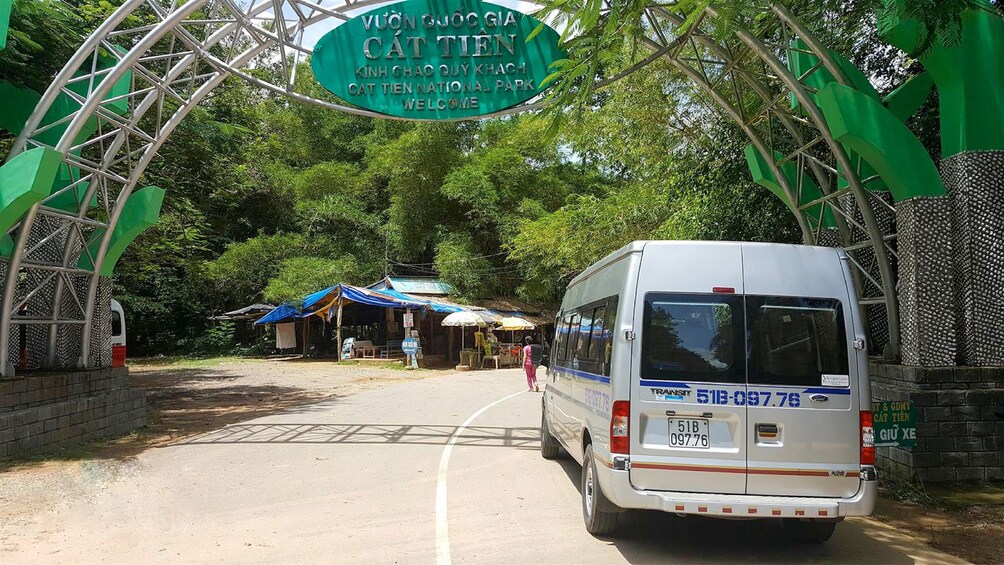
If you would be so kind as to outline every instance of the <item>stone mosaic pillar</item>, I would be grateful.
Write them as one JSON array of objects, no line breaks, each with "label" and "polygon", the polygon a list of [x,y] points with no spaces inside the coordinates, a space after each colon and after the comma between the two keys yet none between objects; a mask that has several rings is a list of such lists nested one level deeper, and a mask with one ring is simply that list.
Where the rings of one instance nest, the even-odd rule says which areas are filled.
[{"label": "stone mosaic pillar", "polygon": [[954,288],[955,300],[960,307],[956,326],[960,339],[960,359],[964,364],[974,366],[1004,365],[1004,151],[988,152],[967,152],[942,159],[941,171],[951,202],[953,245]]},{"label": "stone mosaic pillar", "polygon": [[936,36],[931,44],[923,23],[908,16],[913,0],[887,0],[886,12],[879,20],[880,31],[886,40],[920,59],[931,75],[939,92],[942,146],[941,174],[951,205],[952,227],[953,288],[957,314],[955,327],[959,342],[958,363],[971,366],[1004,365],[1004,205],[1004,18],[988,2],[981,0],[982,8],[963,12],[960,41],[946,42]]},{"label": "stone mosaic pillar", "polygon": [[955,315],[957,307],[953,292],[952,229],[951,201],[945,197],[917,197],[900,202],[897,207],[898,245],[899,254],[898,271],[898,292],[901,320],[901,352],[903,364],[917,366],[955,366],[957,353]]}]

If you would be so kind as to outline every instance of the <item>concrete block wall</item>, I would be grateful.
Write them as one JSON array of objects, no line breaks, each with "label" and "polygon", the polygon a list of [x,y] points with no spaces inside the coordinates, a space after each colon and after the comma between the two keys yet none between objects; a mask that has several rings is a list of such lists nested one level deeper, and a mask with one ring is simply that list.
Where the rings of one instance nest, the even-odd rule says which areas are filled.
[{"label": "concrete block wall", "polygon": [[67,373],[44,373],[11,379],[0,380],[0,458],[7,457],[29,449],[44,447],[59,447],[124,434],[146,424],[146,403],[144,391],[129,389],[127,368],[108,369]]},{"label": "concrete block wall", "polygon": [[872,379],[872,398],[884,401],[913,401],[917,417],[917,445],[913,448],[877,448],[877,463],[884,471],[930,483],[960,481],[1004,480],[1004,413],[1004,367],[946,367],[926,368],[878,363],[871,363],[870,368]]}]

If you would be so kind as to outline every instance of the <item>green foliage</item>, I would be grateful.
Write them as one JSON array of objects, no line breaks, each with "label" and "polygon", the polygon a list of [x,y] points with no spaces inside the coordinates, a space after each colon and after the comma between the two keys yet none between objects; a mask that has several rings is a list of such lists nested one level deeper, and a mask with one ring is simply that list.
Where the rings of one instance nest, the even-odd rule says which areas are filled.
[{"label": "green foliage", "polygon": [[435,266],[442,279],[454,286],[462,297],[474,299],[484,298],[492,295],[498,290],[499,280],[488,257],[479,255],[471,234],[451,234],[437,244]]},{"label": "green foliage", "polygon": [[[650,53],[642,41],[651,31],[642,0],[619,1],[611,11],[601,0],[553,0],[543,9],[564,29],[569,58],[557,65],[550,113],[459,123],[411,123],[363,118],[297,103],[232,78],[223,82],[173,133],[139,182],[167,189],[161,220],[128,248],[117,269],[115,295],[128,311],[131,350],[138,353],[180,350],[203,354],[242,352],[232,324],[209,325],[207,317],[256,302],[297,301],[309,293],[340,282],[366,284],[385,274],[440,275],[468,299],[514,294],[550,303],[559,301],[568,281],[597,259],[631,241],[648,238],[798,241],[799,233],[792,214],[766,190],[752,184],[741,152],[747,141],[739,129],[707,109],[715,107],[689,80],[660,59],[635,69]],[[22,32],[0,56],[0,76],[41,91],[88,32],[118,7],[123,0],[16,0],[12,29]],[[807,22],[827,22],[817,30],[825,44],[850,57],[878,84],[891,85],[919,69],[874,39],[874,15],[884,0],[797,0],[785,4]],[[728,22],[758,25],[753,2],[717,1],[711,29],[722,38],[732,31]],[[911,122],[929,147],[938,142],[937,105],[933,102]],[[334,98],[315,83],[306,64],[297,73],[297,90],[328,101]],[[693,24],[709,5],[708,0],[684,0],[671,5]],[[935,28],[950,30],[952,1],[940,7],[949,15]],[[265,60],[252,71],[264,77],[276,70]],[[149,14],[139,10],[128,23],[140,25]],[[624,78],[599,88],[595,85],[631,70]]]},{"label": "green foliage", "polygon": [[206,274],[214,289],[227,304],[246,304],[258,300],[269,281],[280,273],[284,261],[317,250],[304,235],[295,233],[281,233],[273,235],[261,235],[244,241],[230,244],[219,258],[207,264]]},{"label": "green foliage", "polygon": [[217,325],[210,327],[207,331],[201,344],[201,352],[209,354],[216,354],[228,352],[235,346],[235,324],[231,321],[224,321]]},{"label": "green foliage", "polygon": [[82,21],[76,12],[65,3],[58,0],[13,0],[7,47],[0,52],[0,79],[40,92],[44,90],[53,76],[72,55],[84,37],[81,27]]},{"label": "green foliage", "polygon": [[909,54],[914,57],[919,57],[928,53],[939,42],[948,46],[958,45],[962,37],[963,14],[970,10],[993,10],[993,5],[987,0],[886,0],[886,10],[880,15],[879,25],[885,27],[892,25],[892,20],[911,19],[919,22],[917,45]]},{"label": "green foliage", "polygon": [[370,282],[369,273],[359,267],[354,257],[344,256],[333,259],[310,256],[292,257],[282,262],[276,275],[270,279],[263,293],[265,300],[273,303],[294,302],[309,294],[340,282],[351,284],[365,284]]}]

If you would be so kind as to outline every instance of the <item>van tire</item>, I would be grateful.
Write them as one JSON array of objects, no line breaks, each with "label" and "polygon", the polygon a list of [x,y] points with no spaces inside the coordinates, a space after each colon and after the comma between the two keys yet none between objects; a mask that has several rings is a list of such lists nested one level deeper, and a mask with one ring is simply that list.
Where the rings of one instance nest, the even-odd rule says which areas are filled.
[{"label": "van tire", "polygon": [[598,479],[595,459],[592,446],[587,445],[583,459],[581,488],[583,517],[587,532],[595,536],[600,536],[612,534],[616,530],[619,513],[602,510],[615,506],[603,495]]},{"label": "van tire", "polygon": [[560,457],[561,449],[560,443],[557,440],[550,432],[546,416],[546,412],[542,409],[541,428],[540,452],[543,459],[553,460]]},{"label": "van tire", "polygon": [[833,535],[836,524],[834,521],[787,519],[784,520],[785,532],[787,539],[796,543],[809,544],[820,544],[826,542]]}]

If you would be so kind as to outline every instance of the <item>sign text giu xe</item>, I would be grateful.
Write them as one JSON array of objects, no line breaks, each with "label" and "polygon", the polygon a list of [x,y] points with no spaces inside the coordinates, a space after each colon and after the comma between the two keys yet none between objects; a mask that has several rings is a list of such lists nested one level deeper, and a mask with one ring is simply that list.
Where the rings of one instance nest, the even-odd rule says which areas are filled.
[{"label": "sign text giu xe", "polygon": [[421,120],[435,120],[465,118],[489,114],[517,105],[541,93],[552,63],[565,56],[558,46],[558,33],[544,24],[536,34],[540,21],[519,11],[477,0],[409,0],[368,12],[344,23],[322,37],[315,46],[312,59],[313,73],[321,85],[351,104],[388,115]]}]

